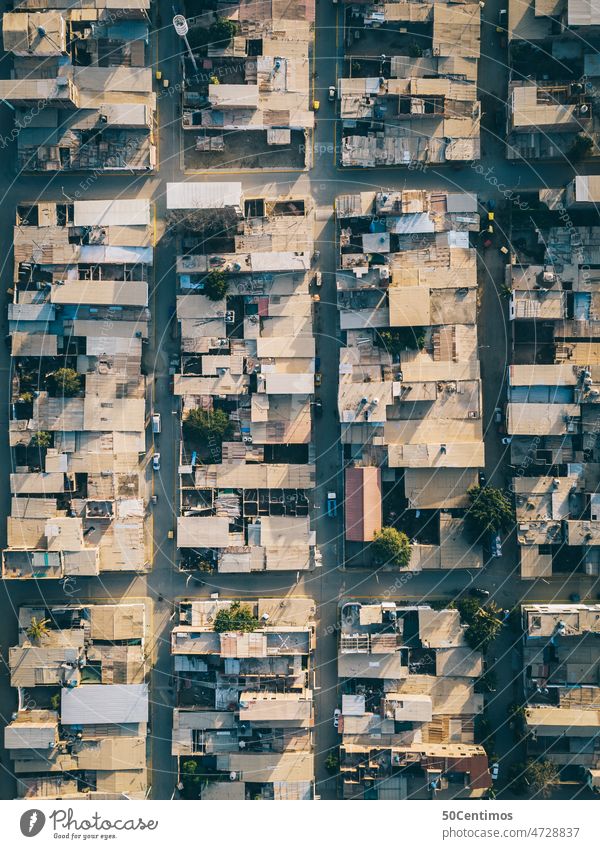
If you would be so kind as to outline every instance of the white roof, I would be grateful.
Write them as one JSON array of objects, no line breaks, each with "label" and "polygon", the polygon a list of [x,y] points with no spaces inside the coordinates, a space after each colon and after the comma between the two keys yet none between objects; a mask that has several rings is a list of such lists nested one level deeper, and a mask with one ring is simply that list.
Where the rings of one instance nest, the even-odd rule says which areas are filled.
[{"label": "white roof", "polygon": [[220,209],[226,207],[240,207],[242,200],[242,186],[240,182],[220,182],[202,183],[180,182],[180,183],[167,183],[167,209]]},{"label": "white roof", "polygon": [[363,716],[366,711],[366,701],[364,695],[356,695],[342,694],[342,712],[344,716]]},{"label": "white roof", "polygon": [[74,201],[74,226],[146,226],[150,224],[150,200],[140,198],[127,200],[115,200]]},{"label": "white roof", "polygon": [[61,688],[61,723],[67,725],[77,725],[115,723],[131,723],[148,722],[148,684],[112,685],[92,684],[85,684],[72,689]]}]

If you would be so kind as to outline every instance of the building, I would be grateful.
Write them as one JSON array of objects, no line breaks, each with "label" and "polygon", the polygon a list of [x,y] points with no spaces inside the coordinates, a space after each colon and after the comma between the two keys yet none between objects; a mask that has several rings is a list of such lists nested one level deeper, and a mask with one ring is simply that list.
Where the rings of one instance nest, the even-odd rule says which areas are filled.
[{"label": "building", "polygon": [[146,446],[146,384],[141,365],[144,340],[148,338],[148,288],[153,259],[149,201],[139,200],[41,202],[19,205],[14,233],[14,280],[12,302],[8,307],[12,373],[9,436],[12,455],[11,512],[7,522],[8,545],[3,554],[3,577],[13,579],[91,576],[114,570],[142,572],[149,567],[151,534],[146,533],[148,495],[144,465]]},{"label": "building", "polygon": [[173,628],[171,645],[177,693],[177,706],[174,711],[172,753],[178,759],[183,796],[187,798],[216,799],[269,799],[284,800],[313,799],[314,793],[313,730],[314,722],[311,659],[314,648],[314,602],[308,598],[289,597],[285,599],[269,598],[243,605],[255,621],[250,631],[219,631],[219,613],[234,612],[236,603],[228,600],[184,601],[179,605],[179,623]]},{"label": "building", "polygon": [[523,605],[522,610],[524,635],[523,660],[525,699],[524,723],[527,734],[527,754],[537,759],[548,759],[557,766],[561,781],[579,782],[596,788],[600,765],[600,691],[598,674],[600,667],[600,605],[572,604],[549,604],[545,605]]},{"label": "building", "polygon": [[9,649],[9,667],[12,685],[19,690],[19,708],[4,730],[4,745],[9,754],[16,777],[18,799],[145,799],[148,792],[147,757],[148,687],[146,682],[145,645],[148,623],[144,603],[24,607],[19,610],[19,644]]},{"label": "building", "polygon": [[371,558],[369,544],[382,525],[393,524],[408,532],[413,542],[410,569],[479,568],[482,564],[481,549],[464,538],[462,516],[469,503],[468,489],[478,483],[478,471],[484,464],[481,412],[481,391],[476,320],[477,269],[475,249],[471,247],[470,234],[479,230],[478,200],[472,195],[413,190],[400,192],[366,192],[337,197],[336,204],[340,249],[337,282],[338,307],[345,346],[341,349],[338,406],[346,470],[346,562],[364,565]]},{"label": "building", "polygon": [[484,673],[481,653],[468,648],[458,610],[434,610],[425,605],[403,607],[393,602],[362,603],[353,601],[341,605],[338,669],[341,691],[341,713],[338,726],[340,737],[340,779],[344,799],[428,799],[484,798],[492,785],[486,752],[475,740],[474,720],[483,711],[484,697],[475,691],[476,680]]},{"label": "building", "polygon": [[[235,25],[233,37],[226,39],[212,40],[210,28],[199,30],[206,35],[198,44],[198,60],[194,65],[188,55],[183,58],[183,98],[182,123],[185,139],[185,165],[189,168],[207,170],[232,167],[232,163],[242,163],[243,169],[302,168],[310,166],[314,120],[311,99],[311,82],[309,48],[314,36],[314,2],[294,2],[283,5],[269,1],[261,4],[242,2],[221,12]],[[193,43],[195,35],[193,30],[190,34]],[[202,24],[202,15],[195,19]]]},{"label": "building", "polygon": [[410,168],[420,163],[459,163],[478,159],[480,155],[480,105],[477,95],[477,69],[480,52],[480,5],[475,2],[455,4],[446,2],[400,3],[394,2],[355,4],[348,2],[344,10],[345,76],[337,81],[342,129],[341,162],[343,166],[372,167],[406,165]]},{"label": "building", "polygon": [[48,4],[24,0],[16,10],[3,15],[2,28],[4,50],[12,55],[11,79],[0,81],[0,98],[15,108],[14,137],[17,141],[18,170],[38,172],[84,170],[146,172],[156,167],[156,154],[154,137],[156,102],[151,68],[146,68],[149,34],[149,0],[134,0],[120,8],[118,3],[109,7],[85,0],[75,10],[56,0],[48,0]]},{"label": "building", "polygon": [[562,0],[546,5],[527,0],[510,0],[508,7],[509,58],[511,70],[507,108],[507,155],[509,159],[576,161],[597,155],[600,126],[596,112],[596,93],[600,76],[598,49],[600,42],[600,19],[592,4],[583,0]]},{"label": "building", "polygon": [[[182,549],[185,568],[195,568],[199,562],[227,573],[273,570],[297,571],[313,568],[318,555],[308,501],[316,483],[311,412],[315,388],[316,363],[313,330],[313,298],[310,291],[314,212],[305,198],[261,198],[244,201],[239,184],[229,184],[225,196],[215,183],[169,185],[166,199],[173,213],[180,205],[181,251],[175,260],[178,281],[177,318],[181,343],[181,370],[174,375],[173,392],[180,399],[183,437],[180,461],[180,515],[177,521],[177,546]],[[211,441],[198,437],[188,423],[198,411],[227,417],[227,432]],[[220,220],[214,236],[200,240],[201,214],[218,204],[209,215]],[[214,301],[205,291],[215,276],[226,281],[226,294]]]},{"label": "building", "polygon": [[577,178],[564,188],[540,191],[540,213],[546,223],[536,228],[516,215],[513,223],[511,263],[507,267],[507,286],[511,289],[509,311],[512,327],[513,364],[507,369],[507,398],[505,424],[512,468],[522,579],[561,577],[576,573],[596,576],[600,569],[600,551],[596,539],[600,514],[596,504],[600,461],[597,445],[598,421],[598,361],[599,345],[597,248],[599,229],[591,202],[595,190],[593,178]]}]

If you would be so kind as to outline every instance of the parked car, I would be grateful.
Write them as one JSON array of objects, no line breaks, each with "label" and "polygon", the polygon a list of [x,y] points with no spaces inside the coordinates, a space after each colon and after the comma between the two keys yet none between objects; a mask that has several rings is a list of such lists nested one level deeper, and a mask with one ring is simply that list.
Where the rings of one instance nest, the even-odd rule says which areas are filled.
[{"label": "parked car", "polygon": [[483,599],[487,599],[490,595],[490,591],[482,588],[476,587],[470,587],[468,591],[468,595],[474,598]]},{"label": "parked car", "polygon": [[494,419],[497,424],[501,423],[502,421],[502,411],[501,407],[496,407],[494,413]]},{"label": "parked car", "polygon": [[496,781],[498,779],[499,773],[499,762],[495,762],[491,765],[490,770],[490,772],[492,780],[492,781]]},{"label": "parked car", "polygon": [[322,274],[320,271],[316,272],[313,278],[313,283],[315,287],[320,288],[322,284]]},{"label": "parked car", "polygon": [[512,441],[512,436],[505,436],[507,437],[503,437],[501,441],[503,445],[510,445]]},{"label": "parked car", "polygon": [[327,495],[327,516],[331,518],[335,517],[337,514],[337,496],[335,492],[330,491]]},{"label": "parked car", "polygon": [[159,452],[157,452],[153,454],[152,461],[152,467],[155,472],[158,472],[160,469],[160,458],[161,456]]},{"label": "parked car", "polygon": [[314,380],[315,384],[316,387],[320,387],[322,382],[322,377],[321,373],[317,371],[318,372],[315,372]]},{"label": "parked car", "polygon": [[319,398],[314,401],[314,405],[315,417],[318,418],[322,417],[323,408],[322,407],[322,400]]},{"label": "parked car", "polygon": [[479,486],[483,488],[484,487],[486,486],[487,480],[486,476],[484,471],[480,471],[478,475]]},{"label": "parked car", "polygon": [[498,533],[494,538],[492,542],[492,556],[497,558],[502,557],[502,543],[501,538]]},{"label": "parked car", "polygon": [[336,100],[336,96],[337,94],[335,85],[330,85],[328,91],[328,98],[330,102],[334,101]]},{"label": "parked car", "polygon": [[152,430],[153,434],[161,434],[161,417],[160,413],[156,413],[152,415]]},{"label": "parked car", "polygon": [[333,717],[333,722],[334,728],[338,728],[341,715],[341,709],[337,708],[334,710]]}]

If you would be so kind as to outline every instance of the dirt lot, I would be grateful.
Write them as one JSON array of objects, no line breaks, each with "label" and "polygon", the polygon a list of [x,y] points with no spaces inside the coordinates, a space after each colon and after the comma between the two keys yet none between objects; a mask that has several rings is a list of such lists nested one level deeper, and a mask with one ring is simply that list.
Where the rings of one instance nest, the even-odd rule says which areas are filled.
[{"label": "dirt lot", "polygon": [[292,131],[290,145],[267,145],[266,131],[228,131],[224,133],[224,151],[195,151],[196,132],[190,130],[184,133],[184,170],[202,170],[225,169],[237,170],[256,169],[301,169],[305,167],[305,150],[306,142],[303,131]]}]

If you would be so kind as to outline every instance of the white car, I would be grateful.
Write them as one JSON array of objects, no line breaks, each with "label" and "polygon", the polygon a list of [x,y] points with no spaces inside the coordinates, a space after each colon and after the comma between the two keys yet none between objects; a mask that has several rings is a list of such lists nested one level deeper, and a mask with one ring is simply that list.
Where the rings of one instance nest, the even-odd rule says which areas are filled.
[{"label": "white car", "polygon": [[507,437],[503,437],[501,441],[503,445],[510,445],[512,441],[512,436],[505,436]]},{"label": "white car", "polygon": [[152,467],[155,472],[158,472],[160,469],[160,456],[161,456],[159,452],[153,454],[152,461]]},{"label": "white car", "polygon": [[341,715],[341,709],[337,708],[334,710],[333,717],[333,722],[334,728],[338,728]]},{"label": "white car", "polygon": [[492,543],[492,552],[493,556],[498,558],[502,557],[502,543],[500,535],[498,533],[495,537]]},{"label": "white car", "polygon": [[496,762],[491,765],[490,770],[492,780],[495,781],[498,779],[499,773],[499,762]]},{"label": "white car", "polygon": [[161,417],[160,413],[156,413],[152,415],[152,432],[155,434],[161,434]]}]

